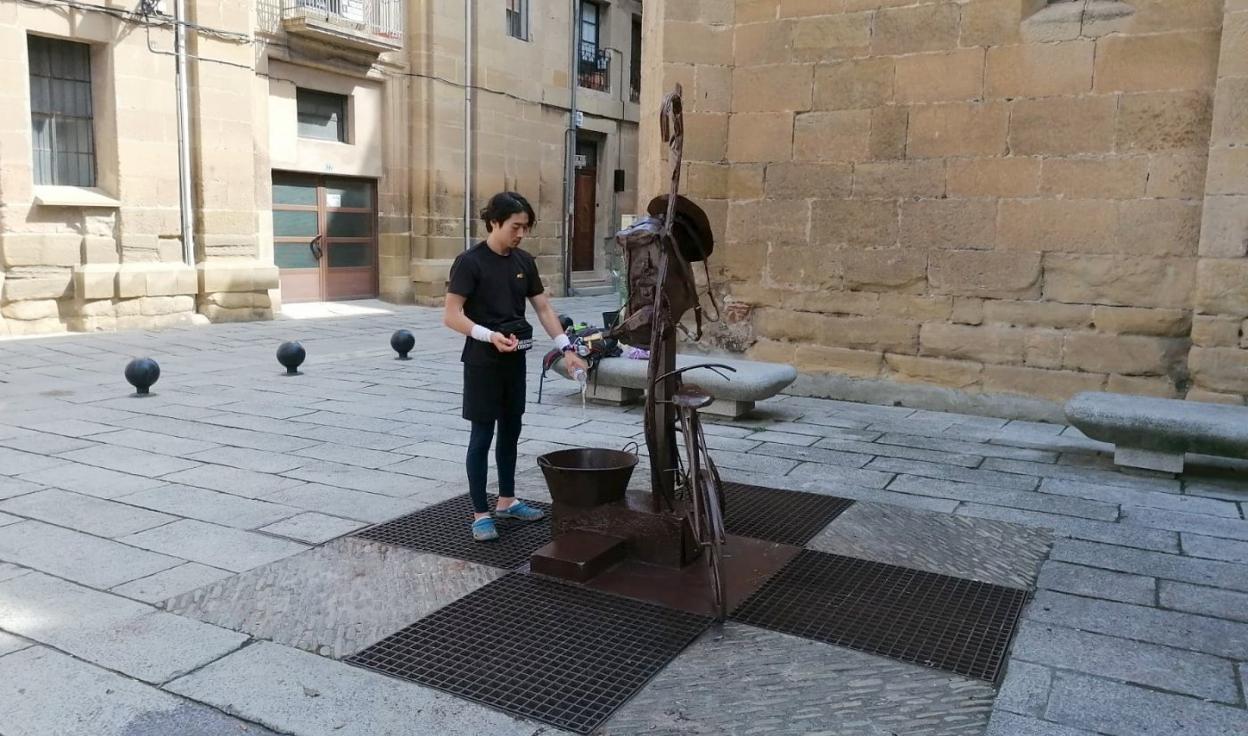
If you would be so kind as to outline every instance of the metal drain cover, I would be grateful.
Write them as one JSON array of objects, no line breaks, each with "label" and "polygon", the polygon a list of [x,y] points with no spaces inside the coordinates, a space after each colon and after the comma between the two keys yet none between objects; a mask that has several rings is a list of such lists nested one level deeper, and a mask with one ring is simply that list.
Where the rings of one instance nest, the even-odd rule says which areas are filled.
[{"label": "metal drain cover", "polygon": [[723,486],[726,507],[725,522],[727,533],[783,544],[802,547],[855,502],[851,500],[807,492],[775,489],[724,481]]},{"label": "metal drain cover", "polygon": [[[470,527],[473,511],[470,499],[464,494],[391,521],[364,530],[353,536],[472,562],[513,570],[527,562],[534,551],[551,541],[549,504],[526,500],[528,505],[546,510],[549,516],[539,521],[527,522],[510,519],[496,519],[500,539],[492,542],[476,542],[471,538]],[[491,507],[496,497],[490,496]]]},{"label": "metal drain cover", "polygon": [[604,721],[708,627],[711,619],[523,574],[511,572],[344,661],[425,685],[511,713],[578,733],[588,733]]},{"label": "metal drain cover", "polygon": [[734,612],[732,618],[743,623],[927,666],[995,683],[1001,673],[1003,659],[1029,595],[1028,591],[804,549],[782,570]]}]

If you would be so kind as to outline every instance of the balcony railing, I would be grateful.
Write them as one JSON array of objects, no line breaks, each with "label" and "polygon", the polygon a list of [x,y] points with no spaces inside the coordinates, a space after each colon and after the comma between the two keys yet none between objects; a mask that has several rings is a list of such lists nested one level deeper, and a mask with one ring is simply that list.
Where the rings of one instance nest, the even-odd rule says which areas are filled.
[{"label": "balcony railing", "polygon": [[581,41],[580,48],[578,71],[579,86],[594,90],[606,92],[610,90],[610,54],[605,50],[601,50],[594,44]]},{"label": "balcony railing", "polygon": [[282,0],[282,26],[288,31],[359,49],[378,53],[402,48],[404,29],[404,0]]}]

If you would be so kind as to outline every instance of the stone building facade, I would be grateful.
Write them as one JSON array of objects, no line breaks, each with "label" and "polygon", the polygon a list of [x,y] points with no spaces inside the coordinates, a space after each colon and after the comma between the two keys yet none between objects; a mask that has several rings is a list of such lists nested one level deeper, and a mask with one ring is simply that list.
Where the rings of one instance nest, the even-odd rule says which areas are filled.
[{"label": "stone building facade", "polygon": [[[526,193],[538,210],[539,223],[530,244],[553,291],[564,292],[565,163],[578,147],[579,216],[573,280],[600,284],[608,273],[607,244],[622,215],[636,208],[637,72],[641,0],[472,3],[471,30],[464,0],[185,0],[193,253],[183,253],[173,0],[0,1],[0,328],[0,335],[149,326],[188,321],[269,319],[284,301],[377,297],[397,302],[436,301],[442,296],[451,259],[465,247],[465,186],[473,214],[490,194],[507,187]],[[573,7],[582,13],[576,64],[572,63]],[[573,85],[580,116],[574,133],[570,109]],[[474,92],[464,104],[468,73]],[[470,34],[473,63],[464,63]]]},{"label": "stone building facade", "polygon": [[[678,81],[685,91],[687,186],[716,223],[718,279],[730,323],[716,335],[721,345],[766,360],[793,362],[802,370],[801,388],[813,394],[1054,417],[1059,402],[1079,391],[1096,389],[1242,404],[1248,391],[1248,81],[1248,2],[1233,0],[669,0],[647,4],[644,111]],[[642,198],[661,190],[657,120],[641,121]]]}]

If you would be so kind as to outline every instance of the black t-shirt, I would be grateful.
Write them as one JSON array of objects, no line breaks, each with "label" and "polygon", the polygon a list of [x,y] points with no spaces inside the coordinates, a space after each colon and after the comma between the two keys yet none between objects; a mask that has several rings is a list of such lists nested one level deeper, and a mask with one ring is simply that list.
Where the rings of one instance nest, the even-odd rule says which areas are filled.
[{"label": "black t-shirt", "polygon": [[[507,323],[525,318],[525,300],[544,292],[534,256],[523,250],[514,248],[507,256],[497,254],[483,241],[456,257],[450,272],[448,292],[465,297],[464,313],[475,323],[497,331]],[[461,358],[464,363],[495,363],[503,356],[493,345],[467,337]]]}]

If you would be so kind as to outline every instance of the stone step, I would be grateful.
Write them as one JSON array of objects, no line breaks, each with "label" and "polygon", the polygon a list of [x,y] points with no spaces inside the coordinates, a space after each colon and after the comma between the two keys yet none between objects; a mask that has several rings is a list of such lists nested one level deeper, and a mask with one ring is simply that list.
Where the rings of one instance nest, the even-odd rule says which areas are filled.
[{"label": "stone step", "polygon": [[575,296],[580,297],[587,297],[606,296],[616,293],[613,285],[609,282],[576,282],[574,281],[571,286]]},{"label": "stone step", "polygon": [[572,531],[561,534],[531,556],[531,571],[536,573],[579,582],[587,581],[625,558],[626,540],[585,531]]}]

